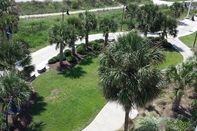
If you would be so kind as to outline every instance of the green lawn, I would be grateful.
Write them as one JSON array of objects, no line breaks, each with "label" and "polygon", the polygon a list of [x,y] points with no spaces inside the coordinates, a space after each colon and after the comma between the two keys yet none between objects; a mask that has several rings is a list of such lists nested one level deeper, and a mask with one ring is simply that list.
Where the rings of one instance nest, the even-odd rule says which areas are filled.
[{"label": "green lawn", "polygon": [[179,52],[175,51],[166,51],[164,52],[166,57],[164,62],[160,65],[159,64],[158,69],[162,69],[161,70],[166,68],[172,65],[176,65],[181,62],[183,61],[183,57]]},{"label": "green lawn", "polygon": [[[193,47],[195,37],[196,33],[195,31],[193,34],[192,32],[192,34],[180,37],[179,38],[184,44],[191,48]],[[197,43],[197,42],[196,41],[196,43]],[[195,47],[196,47],[196,46],[195,45]]]},{"label": "green lawn", "polygon": [[[62,73],[51,71],[45,73],[39,76],[33,83],[35,90],[39,95],[37,102],[33,106],[33,121],[36,123],[43,123],[44,127],[43,126],[43,131],[77,131],[81,130],[87,126],[94,118],[102,108],[106,104],[98,85],[98,76],[96,72],[98,65],[97,57],[93,56],[87,56],[81,63],[70,70]],[[52,93],[51,91],[55,89],[57,92]]]},{"label": "green lawn", "polygon": [[[83,129],[91,122],[106,103],[99,88],[98,83],[98,77],[97,72],[98,65],[97,56],[87,56],[76,66],[70,70],[60,73],[54,71],[50,71],[43,74],[38,77],[33,83],[35,90],[38,94],[38,98],[33,106],[33,119],[34,123],[42,123],[43,127],[42,131],[78,131]],[[158,69],[163,69],[171,65],[175,65],[183,60],[181,54],[175,51],[171,52],[166,50],[166,60]],[[55,90],[57,92],[52,93],[51,90]]]}]

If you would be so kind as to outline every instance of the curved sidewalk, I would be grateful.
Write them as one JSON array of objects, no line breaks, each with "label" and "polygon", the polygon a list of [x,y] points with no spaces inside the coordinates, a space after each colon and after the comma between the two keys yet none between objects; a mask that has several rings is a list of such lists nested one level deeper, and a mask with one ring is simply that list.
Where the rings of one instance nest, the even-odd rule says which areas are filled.
[{"label": "curved sidewalk", "polygon": [[[121,128],[124,123],[124,112],[121,105],[119,105],[114,102],[108,102],[104,107],[99,113],[96,117],[83,131],[115,131]],[[179,30],[177,37],[173,38],[174,37],[169,37],[167,40],[172,43],[172,44],[176,49],[178,51],[183,55],[184,61],[189,57],[190,57],[194,54],[193,53],[189,47],[188,47],[177,38],[180,36],[182,36],[187,35],[193,33],[197,30],[197,20],[195,21],[194,22],[187,19],[184,20],[182,22],[186,24],[184,25],[179,25],[177,29]],[[134,109],[130,113],[130,117],[133,118],[138,115],[138,111]]]}]

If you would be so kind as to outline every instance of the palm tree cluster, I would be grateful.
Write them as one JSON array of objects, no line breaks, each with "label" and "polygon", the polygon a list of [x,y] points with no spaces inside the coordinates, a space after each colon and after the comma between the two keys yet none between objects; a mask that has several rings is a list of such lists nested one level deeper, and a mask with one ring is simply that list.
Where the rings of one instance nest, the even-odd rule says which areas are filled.
[{"label": "palm tree cluster", "polygon": [[[0,0],[0,28],[1,32],[0,47],[0,97],[0,103],[1,113],[5,113],[8,107],[7,107],[10,100],[10,98],[12,98],[16,105],[20,106],[24,104],[28,101],[29,101],[31,93],[31,87],[29,83],[27,81],[30,77],[33,70],[34,72],[34,67],[31,63],[31,59],[30,52],[27,45],[22,41],[17,41],[11,38],[13,31],[17,29],[18,22],[19,20],[18,9],[16,4],[14,0]],[[0,130],[5,130],[5,124],[1,124]],[[5,120],[5,114],[3,114],[4,117],[0,117],[1,121],[6,122]],[[7,36],[7,39],[5,39],[5,36]]]},{"label": "palm tree cluster", "polygon": [[[90,31],[95,30],[96,30],[98,25],[98,21],[95,15],[87,11],[83,12],[85,13],[79,13],[78,17],[69,17],[66,22],[62,21],[59,25],[55,24],[50,28],[48,37],[50,44],[56,44],[56,49],[59,48],[60,48],[60,66],[62,66],[63,62],[63,51],[65,48],[66,47],[71,47],[72,55],[75,55],[75,42],[80,39],[81,40],[84,36],[85,38],[85,43],[87,50],[88,48],[88,42],[89,42],[88,38]],[[107,45],[109,33],[110,31],[114,32],[116,31],[118,27],[117,24],[114,19],[106,18],[102,18],[99,22],[99,29],[103,31],[103,35],[105,36],[105,40],[104,45],[105,47]]]},{"label": "palm tree cluster", "polygon": [[[105,38],[104,43],[105,50],[99,55],[99,65],[98,72],[100,80],[99,83],[101,87],[104,97],[109,101],[116,101],[122,105],[125,111],[125,123],[124,130],[127,131],[128,129],[129,113],[133,106],[141,107],[145,107],[145,105],[153,100],[158,97],[162,89],[164,78],[160,70],[156,69],[153,65],[157,65],[161,63],[165,60],[165,57],[162,49],[157,46],[155,46],[145,37],[142,37],[139,34],[136,30],[133,30],[127,34],[118,37],[117,41],[108,45],[108,40],[109,32],[114,32],[118,30],[118,25],[113,18],[103,17],[99,22],[99,29],[102,30],[104,38]],[[128,25],[129,29],[136,28],[143,32],[146,37],[148,33],[149,32],[153,32],[162,31],[161,37],[162,41],[169,34],[175,37],[177,33],[177,22],[174,16],[168,15],[157,5],[150,4],[146,4],[140,7],[134,4],[129,4],[125,16],[130,21]],[[97,27],[97,19],[94,15],[87,11],[84,13],[80,13],[78,17],[72,17],[68,18],[66,22],[63,22],[58,25],[53,25],[49,32],[49,40],[51,44],[56,43],[56,47],[60,49],[60,67],[63,62],[63,49],[67,46],[72,47],[72,54],[75,55],[75,41],[84,37],[85,35],[85,40],[86,48],[88,48],[88,36],[91,30],[95,30]],[[176,8],[179,4],[175,3],[170,8],[166,7],[167,9],[174,10],[176,17],[179,17],[180,11],[183,11]],[[188,79],[185,83],[192,81],[194,79],[190,79],[189,74]],[[135,20],[137,24],[133,25],[133,20]],[[174,70],[179,68],[172,68],[168,70],[174,69]],[[183,87],[178,88],[182,91]],[[167,72],[167,77],[169,74],[174,75]]]}]

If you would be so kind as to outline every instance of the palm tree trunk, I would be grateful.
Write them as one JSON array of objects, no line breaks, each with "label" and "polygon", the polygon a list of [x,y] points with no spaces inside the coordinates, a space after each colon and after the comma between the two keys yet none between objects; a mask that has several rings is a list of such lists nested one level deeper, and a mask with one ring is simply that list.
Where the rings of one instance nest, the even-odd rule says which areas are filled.
[{"label": "palm tree trunk", "polygon": [[144,34],[145,37],[147,37],[147,31],[148,33],[147,28],[148,27],[145,27]]},{"label": "palm tree trunk", "polygon": [[180,103],[183,93],[181,90],[180,92],[176,97],[172,105],[172,110],[174,111],[178,111],[179,105],[180,107]]},{"label": "palm tree trunk", "polygon": [[108,46],[107,45],[108,38],[109,34],[107,32],[105,35],[104,47]]},{"label": "palm tree trunk", "polygon": [[128,126],[129,122],[128,124],[129,120],[129,110],[125,111],[125,118],[124,131],[128,131]]},{"label": "palm tree trunk", "polygon": [[89,35],[88,31],[86,31],[85,36],[85,44],[87,49],[88,47],[88,38],[89,40],[88,33]]},{"label": "palm tree trunk", "polygon": [[75,55],[75,45],[73,41],[72,46],[72,55]]},{"label": "palm tree trunk", "polygon": [[60,63],[60,68],[63,64],[63,45],[64,44],[60,43],[60,59],[59,57]]},{"label": "palm tree trunk", "polygon": [[133,19],[131,15],[130,17],[129,28],[130,29],[132,29],[132,19]]}]

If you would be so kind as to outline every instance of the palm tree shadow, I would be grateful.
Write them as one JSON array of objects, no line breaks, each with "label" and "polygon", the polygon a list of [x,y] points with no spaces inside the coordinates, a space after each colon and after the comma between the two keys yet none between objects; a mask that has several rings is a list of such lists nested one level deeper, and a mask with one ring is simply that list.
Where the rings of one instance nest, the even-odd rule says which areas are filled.
[{"label": "palm tree shadow", "polygon": [[34,99],[34,103],[32,105],[32,115],[40,115],[41,113],[42,112],[46,110],[46,108],[45,108],[47,104],[48,103],[44,102],[44,97],[40,96],[38,96],[40,95],[36,93],[35,96],[36,94],[36,98]]},{"label": "palm tree shadow", "polygon": [[34,123],[33,123],[29,126],[31,127],[28,127],[27,131],[42,131],[44,126],[46,125],[42,122],[36,122]]},{"label": "palm tree shadow", "polygon": [[79,65],[91,65],[89,64],[93,63],[92,59],[98,56],[96,55],[87,55],[89,56],[85,56],[79,63]]},{"label": "palm tree shadow", "polygon": [[84,71],[83,72],[83,68],[79,66],[75,67],[74,67],[69,70],[66,70],[59,73],[60,74],[66,77],[69,77],[74,79],[75,78],[79,78],[85,74],[87,73]]}]

